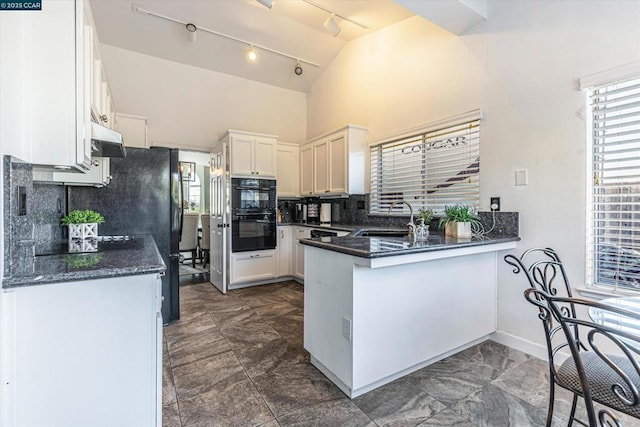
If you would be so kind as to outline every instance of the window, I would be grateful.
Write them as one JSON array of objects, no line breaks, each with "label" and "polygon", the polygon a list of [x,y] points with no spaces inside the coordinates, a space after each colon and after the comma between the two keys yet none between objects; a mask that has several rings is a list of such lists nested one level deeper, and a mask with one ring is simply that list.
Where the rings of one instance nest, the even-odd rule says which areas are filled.
[{"label": "window", "polygon": [[[446,205],[465,204],[478,208],[479,198],[479,173],[480,167],[479,146],[480,118],[481,112],[479,110],[429,126],[420,131],[414,132],[373,145],[370,149],[371,167],[370,213],[387,214],[392,203],[403,200],[409,202],[416,209],[431,209],[438,213],[443,212]],[[408,208],[403,204],[399,204],[394,207],[394,212],[401,214],[408,214]]]},{"label": "window", "polygon": [[640,289],[640,78],[636,77],[592,87],[588,91],[589,140],[591,169],[589,191],[590,202],[587,223],[587,275],[589,284],[609,286],[617,288]]}]

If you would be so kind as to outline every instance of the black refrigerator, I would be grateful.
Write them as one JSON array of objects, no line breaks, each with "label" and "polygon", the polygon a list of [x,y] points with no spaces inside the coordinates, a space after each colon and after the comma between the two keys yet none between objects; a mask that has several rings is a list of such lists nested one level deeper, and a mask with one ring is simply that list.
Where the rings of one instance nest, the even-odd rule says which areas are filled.
[{"label": "black refrigerator", "polygon": [[67,204],[69,210],[80,209],[91,209],[99,212],[105,217],[105,222],[99,226],[99,235],[125,235],[148,234],[152,235],[167,267],[166,273],[162,280],[162,294],[164,298],[162,305],[163,322],[166,324],[179,319],[179,245],[182,210],[182,189],[179,169],[178,150],[165,148],[140,149],[127,147],[126,158],[110,158],[111,182],[103,188],[85,187],[68,187]]}]

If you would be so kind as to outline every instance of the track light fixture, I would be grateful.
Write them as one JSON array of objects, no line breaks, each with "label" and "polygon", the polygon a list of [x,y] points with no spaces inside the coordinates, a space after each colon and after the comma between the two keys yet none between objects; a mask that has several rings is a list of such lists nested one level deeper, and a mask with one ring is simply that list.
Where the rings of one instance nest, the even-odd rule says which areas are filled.
[{"label": "track light fixture", "polygon": [[247,51],[247,59],[251,62],[255,62],[257,59],[257,52],[253,46],[254,45],[250,45],[249,49]]},{"label": "track light fixture", "polygon": [[[320,65],[311,61],[303,59],[275,49],[253,43],[249,41],[204,27],[198,27],[194,24],[190,23],[146,9],[137,4],[132,3],[132,11],[138,13],[154,17],[181,25],[185,27],[191,37],[195,40],[196,32],[203,32],[239,43],[249,47],[246,52],[248,59],[253,62],[257,60],[258,56],[258,50],[262,50],[288,59],[295,60],[298,64],[305,64],[319,68]],[[270,4],[274,0],[269,0]]]},{"label": "track light fixture", "polygon": [[334,16],[334,14],[332,14],[324,21],[324,26],[329,33],[334,37],[335,37],[341,32],[341,28],[339,26],[335,21]]},{"label": "track light fixture", "polygon": [[294,73],[299,76],[303,74],[303,69],[299,62],[297,62],[294,69]]},{"label": "track light fixture", "polygon": [[351,23],[364,29],[369,29],[369,27],[357,21],[340,14],[334,12],[319,4],[312,0],[301,0],[304,2],[326,12],[330,14],[330,15],[324,23],[324,27],[335,37],[340,33],[341,29],[335,21],[335,16],[343,20]]},{"label": "track light fixture", "polygon": [[269,9],[271,9],[273,5],[273,0],[255,0],[259,3]]},{"label": "track light fixture", "polygon": [[194,42],[196,41],[197,33],[197,28],[195,24],[191,23],[187,23],[185,26],[186,30],[188,31],[187,36],[189,41]]}]

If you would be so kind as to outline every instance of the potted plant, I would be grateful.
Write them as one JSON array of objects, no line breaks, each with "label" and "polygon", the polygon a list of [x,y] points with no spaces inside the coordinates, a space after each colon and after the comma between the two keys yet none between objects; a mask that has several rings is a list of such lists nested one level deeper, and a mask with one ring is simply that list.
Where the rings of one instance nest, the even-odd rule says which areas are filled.
[{"label": "potted plant", "polygon": [[61,224],[69,227],[69,240],[76,239],[98,238],[98,224],[104,223],[104,217],[98,212],[90,210],[74,210],[61,219]]},{"label": "potted plant", "polygon": [[472,223],[477,223],[477,221],[473,208],[465,205],[456,205],[452,206],[445,206],[445,211],[439,222],[441,229],[444,225],[446,235],[458,238],[471,238],[472,236],[471,227]]},{"label": "potted plant", "polygon": [[427,240],[429,233],[429,226],[434,214],[431,209],[419,209],[418,214],[418,222],[415,233],[417,240],[422,241]]}]

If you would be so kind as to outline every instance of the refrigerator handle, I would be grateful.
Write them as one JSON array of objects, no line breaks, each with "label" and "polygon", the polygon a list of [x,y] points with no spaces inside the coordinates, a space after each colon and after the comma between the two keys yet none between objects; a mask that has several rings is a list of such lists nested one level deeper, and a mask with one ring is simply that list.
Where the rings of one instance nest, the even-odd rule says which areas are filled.
[{"label": "refrigerator handle", "polygon": [[183,226],[184,208],[184,204],[183,181],[183,177],[182,170],[183,169],[179,168],[179,186],[178,184],[179,190],[179,241],[181,241],[182,235]]}]

